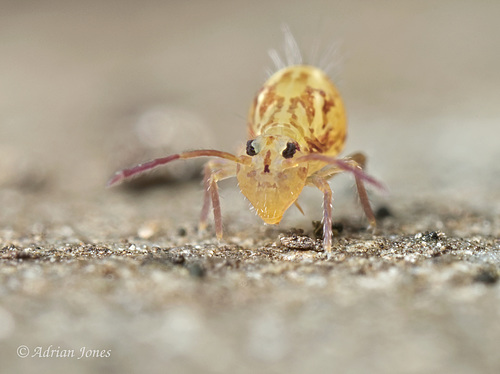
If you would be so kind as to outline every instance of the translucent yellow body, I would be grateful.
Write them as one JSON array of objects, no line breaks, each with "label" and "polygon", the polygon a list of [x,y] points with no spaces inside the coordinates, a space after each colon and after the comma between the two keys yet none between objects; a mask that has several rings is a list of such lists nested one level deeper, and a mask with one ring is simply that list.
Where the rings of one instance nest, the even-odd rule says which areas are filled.
[{"label": "translucent yellow body", "polygon": [[344,106],[339,93],[326,74],[316,67],[305,65],[297,65],[283,68],[270,77],[256,96],[249,112],[248,129],[250,139],[254,139],[252,145],[257,154],[245,163],[238,163],[237,168],[237,177],[240,189],[256,209],[257,213],[266,223],[275,224],[280,222],[284,213],[297,199],[305,185],[307,178],[325,166],[325,162],[313,161],[290,167],[282,154],[289,142],[297,144],[293,158],[315,153],[331,156],[336,156],[343,148],[346,136],[346,118]]},{"label": "translucent yellow body", "polygon": [[323,194],[323,248],[330,254],[332,243],[332,192],[327,180],[339,173],[347,170],[354,175],[361,203],[371,225],[375,227],[375,219],[364,185],[365,181],[380,187],[380,183],[364,173],[365,157],[359,153],[340,159],[336,157],[344,146],[346,135],[346,117],[343,103],[338,92],[328,77],[321,69],[306,65],[293,65],[281,69],[270,77],[257,94],[250,109],[248,124],[249,139],[246,146],[246,153],[238,156],[218,150],[202,150],[190,151],[163,157],[119,171],[107,182],[110,186],[176,160],[200,157],[213,157],[205,166],[204,189],[204,200],[200,218],[200,229],[206,228],[208,213],[212,204],[217,237],[222,238],[223,228],[217,181],[236,176],[241,190],[255,208],[257,213],[266,223],[275,224],[280,222],[286,210],[297,200],[305,185],[316,186]]}]

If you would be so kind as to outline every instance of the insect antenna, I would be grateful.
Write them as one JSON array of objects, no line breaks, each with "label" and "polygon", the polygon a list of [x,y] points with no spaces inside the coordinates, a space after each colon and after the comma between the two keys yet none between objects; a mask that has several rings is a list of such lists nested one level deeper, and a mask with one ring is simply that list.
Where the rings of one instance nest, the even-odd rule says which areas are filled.
[{"label": "insect antenna", "polygon": [[383,184],[367,174],[358,166],[353,166],[347,161],[333,157],[328,156],[321,154],[314,153],[306,155],[300,157],[295,160],[288,160],[284,161],[288,164],[285,168],[289,167],[293,167],[301,163],[315,161],[319,161],[335,165],[341,169],[349,172],[353,173],[355,177],[367,182],[375,186],[383,191],[387,191],[387,188]]},{"label": "insect antenna", "polygon": [[109,187],[116,185],[126,180],[139,175],[144,172],[149,171],[159,166],[164,165],[178,159],[187,159],[199,157],[216,157],[225,159],[239,163],[245,163],[245,159],[226,152],[215,150],[198,150],[194,151],[190,151],[159,158],[157,158],[147,162],[139,164],[135,166],[118,171],[107,183],[106,186]]}]

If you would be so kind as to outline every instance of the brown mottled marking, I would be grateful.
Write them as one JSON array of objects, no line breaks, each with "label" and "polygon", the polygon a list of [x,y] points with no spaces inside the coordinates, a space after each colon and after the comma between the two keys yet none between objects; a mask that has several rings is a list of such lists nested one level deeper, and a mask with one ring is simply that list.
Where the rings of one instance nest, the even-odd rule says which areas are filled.
[{"label": "brown mottled marking", "polygon": [[337,155],[343,148],[345,134],[347,130],[345,112],[340,95],[328,77],[320,70],[311,66],[292,66],[283,69],[271,77],[259,92],[250,110],[249,117],[249,134],[253,137],[285,131],[295,134],[298,143],[306,149],[332,156]]}]

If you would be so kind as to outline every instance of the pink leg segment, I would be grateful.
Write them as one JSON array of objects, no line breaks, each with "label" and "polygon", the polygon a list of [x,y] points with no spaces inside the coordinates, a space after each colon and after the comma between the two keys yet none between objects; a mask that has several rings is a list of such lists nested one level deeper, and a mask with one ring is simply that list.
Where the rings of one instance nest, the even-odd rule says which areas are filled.
[{"label": "pink leg segment", "polygon": [[221,239],[223,235],[222,219],[220,203],[217,182],[213,179],[210,184],[210,190],[212,201],[214,218],[216,235],[218,239]]},{"label": "pink leg segment", "polygon": [[332,177],[342,171],[350,171],[354,176],[360,201],[366,216],[370,223],[370,227],[375,228],[376,226],[376,219],[371,207],[365,186],[365,182],[369,183],[385,191],[387,189],[379,182],[365,173],[363,169],[366,162],[366,158],[362,153],[357,153],[342,159],[338,159],[320,154],[312,154],[300,157],[296,162],[317,161],[321,161],[329,164],[331,166],[327,166],[313,175],[317,178],[321,178],[326,180]]},{"label": "pink leg segment", "polygon": [[204,180],[203,178],[204,195],[203,204],[200,216],[199,227],[199,231],[203,231],[206,229],[211,200],[210,191],[211,168],[207,162],[204,168]]},{"label": "pink leg segment", "polygon": [[204,201],[200,217],[200,229],[206,228],[207,219],[210,206],[210,200],[212,200],[213,209],[216,233],[218,238],[222,238],[223,233],[221,212],[217,181],[231,177],[236,176],[236,163],[246,163],[246,157],[238,157],[230,153],[214,150],[198,150],[196,151],[191,151],[160,158],[119,171],[108,181],[107,187],[110,187],[130,178],[151,170],[157,167],[179,159],[187,159],[199,157],[215,157],[219,159],[218,161],[210,161],[205,165],[204,180]]},{"label": "pink leg segment", "polygon": [[325,179],[318,177],[312,177],[312,183],[319,189],[323,192],[324,196],[323,206],[324,210],[323,225],[323,232],[324,236],[323,241],[323,248],[327,253],[331,253],[332,239],[332,191],[328,183]]},{"label": "pink leg segment", "polygon": [[364,183],[359,177],[355,176],[355,179],[360,200],[361,204],[368,219],[370,223],[370,227],[375,228],[376,226],[376,221],[375,216],[372,210]]},{"label": "pink leg segment", "polygon": [[216,234],[219,239],[221,239],[223,235],[222,216],[221,212],[220,199],[217,182],[234,176],[236,175],[236,164],[225,160],[211,160],[204,166],[204,201],[200,216],[199,229],[202,232],[206,227],[211,203],[212,203]]},{"label": "pink leg segment", "polygon": [[119,183],[127,179],[138,175],[162,165],[164,165],[178,159],[187,159],[201,157],[216,157],[238,163],[242,162],[242,160],[236,156],[229,153],[215,150],[198,150],[196,151],[190,151],[165,157],[155,159],[117,172],[107,183],[107,187],[110,187]]},{"label": "pink leg segment", "polygon": [[354,174],[354,176],[375,186],[382,190],[386,190],[384,186],[378,181],[364,172],[358,165],[355,166],[351,165],[350,160],[346,160],[338,159],[334,157],[328,156],[321,154],[310,154],[301,157],[296,160],[289,161],[290,167],[296,164],[313,161],[319,161],[334,165],[343,170],[348,171]]}]

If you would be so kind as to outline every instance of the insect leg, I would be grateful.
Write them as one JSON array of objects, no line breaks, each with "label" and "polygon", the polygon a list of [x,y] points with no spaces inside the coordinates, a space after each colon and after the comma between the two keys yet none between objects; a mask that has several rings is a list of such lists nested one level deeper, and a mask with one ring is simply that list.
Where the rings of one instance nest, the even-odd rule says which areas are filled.
[{"label": "insect leg", "polygon": [[345,171],[334,165],[328,165],[313,174],[316,177],[322,178],[326,180],[330,179],[334,176],[343,172]]},{"label": "insect leg", "polygon": [[[372,229],[376,227],[376,221],[375,216],[371,207],[365,185],[365,181],[374,184],[379,187],[383,188],[383,186],[378,182],[365,174],[364,169],[366,162],[366,157],[361,153],[356,153],[339,160],[338,160],[313,174],[310,178],[318,178],[327,180],[342,172],[349,171],[354,175],[358,193],[361,205]],[[322,159],[328,160],[321,155]]]},{"label": "insect leg", "polygon": [[[353,172],[360,201],[371,228],[376,228],[376,220],[370,204],[364,181],[365,183],[364,173],[363,169],[366,163],[366,157],[361,153],[356,153],[341,159],[342,162],[359,171],[359,173]],[[326,179],[329,179],[340,173],[348,170],[339,168],[336,164],[327,166],[313,175]]]},{"label": "insect leg", "polygon": [[204,201],[200,217],[199,230],[202,231],[206,228],[208,215],[210,206],[210,201],[212,201],[213,210],[216,234],[219,239],[222,238],[223,231],[222,224],[222,218],[220,204],[220,200],[217,183],[218,181],[236,176],[236,164],[232,162],[228,162],[224,160],[212,160],[207,162],[204,168]]},{"label": "insect leg", "polygon": [[199,224],[198,229],[200,232],[205,230],[207,226],[207,221],[211,202],[210,191],[210,182],[212,171],[210,167],[209,168],[209,163],[206,163],[204,167],[204,174],[203,183],[204,193],[203,204],[200,216]]},{"label": "insect leg", "polygon": [[[350,170],[342,169],[338,165],[334,164],[330,164],[313,174],[328,180],[334,176],[341,173]],[[341,159],[343,162],[356,168],[360,166],[362,171],[365,167],[366,161],[366,156],[361,153],[356,153],[351,155],[350,155]]]},{"label": "insect leg", "polygon": [[371,207],[369,200],[363,180],[357,176],[355,176],[355,178],[357,189],[361,204],[366,215],[370,223],[370,226],[373,230],[376,226],[376,221],[375,216]]},{"label": "insect leg", "polygon": [[[370,227],[374,229],[376,226],[376,221],[375,216],[371,207],[365,186],[362,178],[355,174],[355,178],[357,189],[361,204],[366,215],[370,223]],[[362,170],[365,166],[366,161],[366,157],[361,153],[356,153],[346,158],[346,162],[348,159],[352,165],[357,167]]]},{"label": "insect leg", "polygon": [[[364,156],[361,154],[356,154],[351,157],[348,157],[341,159],[317,153],[314,153],[305,155],[293,160],[285,160],[283,163],[284,168],[293,167],[305,162],[318,161],[331,165],[341,170],[350,172],[359,179],[367,182],[383,190],[386,190],[384,186],[378,181],[364,172],[361,166],[364,165]],[[333,171],[332,176],[337,173]],[[355,159],[359,158],[360,163]]]},{"label": "insect leg", "polygon": [[324,210],[323,225],[323,232],[324,236],[323,241],[323,247],[325,251],[329,254],[331,253],[332,237],[332,191],[326,179],[315,175],[308,178],[308,184],[311,184],[315,186],[321,191],[323,192],[324,198],[323,206]]},{"label": "insect leg", "polygon": [[297,199],[294,203],[294,204],[297,208],[302,214],[302,215],[306,215],[305,214],[301,206],[298,202]]},{"label": "insect leg", "polygon": [[363,169],[365,169],[366,163],[366,156],[362,153],[359,152],[352,154],[343,159],[347,161],[350,160],[354,161],[357,165]]},{"label": "insect leg", "polygon": [[190,151],[159,158],[128,168],[119,171],[107,182],[107,187],[110,187],[130,178],[140,175],[144,172],[152,170],[159,166],[164,165],[176,160],[183,159],[187,159],[201,157],[215,157],[235,162],[236,163],[244,163],[249,161],[244,157],[238,157],[232,154],[225,152],[214,150],[198,150],[194,151]]}]

